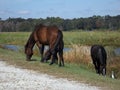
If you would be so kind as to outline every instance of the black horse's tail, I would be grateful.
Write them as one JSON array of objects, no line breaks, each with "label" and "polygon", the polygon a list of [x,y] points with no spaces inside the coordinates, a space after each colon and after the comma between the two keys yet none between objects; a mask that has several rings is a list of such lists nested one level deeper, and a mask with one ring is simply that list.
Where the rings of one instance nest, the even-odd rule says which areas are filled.
[{"label": "black horse's tail", "polygon": [[101,67],[100,70],[102,74],[102,75],[106,75],[106,53],[104,49],[105,48],[100,48],[99,51],[99,55],[100,63]]},{"label": "black horse's tail", "polygon": [[101,48],[100,47],[98,51],[99,55],[100,63],[102,65],[104,65],[104,61],[103,54]]},{"label": "black horse's tail", "polygon": [[106,51],[103,49],[105,48],[100,48],[99,51],[99,56],[101,65],[106,65],[106,56],[107,58]]}]

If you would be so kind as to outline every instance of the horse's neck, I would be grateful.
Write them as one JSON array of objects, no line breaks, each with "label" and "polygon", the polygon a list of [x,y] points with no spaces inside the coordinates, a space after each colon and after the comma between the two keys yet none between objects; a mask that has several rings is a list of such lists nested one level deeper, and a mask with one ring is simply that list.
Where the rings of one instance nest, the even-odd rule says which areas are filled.
[{"label": "horse's neck", "polygon": [[28,42],[28,46],[29,48],[33,48],[35,44],[35,39],[34,41],[33,32],[30,37]]},{"label": "horse's neck", "polygon": [[35,43],[36,42],[32,43],[34,42],[29,42],[28,47],[32,49],[34,47]]}]

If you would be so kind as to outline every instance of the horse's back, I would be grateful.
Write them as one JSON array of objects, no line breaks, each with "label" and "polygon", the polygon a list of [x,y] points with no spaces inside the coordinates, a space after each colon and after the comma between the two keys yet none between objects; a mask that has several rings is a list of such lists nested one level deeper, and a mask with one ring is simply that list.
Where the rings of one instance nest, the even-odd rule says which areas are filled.
[{"label": "horse's back", "polygon": [[99,52],[100,51],[104,53],[106,52],[103,46],[99,45],[93,45],[91,48],[91,54],[94,54]]},{"label": "horse's back", "polygon": [[47,44],[48,43],[47,40],[48,42],[47,37],[47,28],[45,27],[38,29],[36,32],[37,37],[39,42],[42,43]]},{"label": "horse's back", "polygon": [[92,59],[97,60],[98,60],[102,63],[100,64],[105,63],[106,64],[107,55],[105,50],[103,46],[99,45],[93,45],[91,48],[91,55]]},{"label": "horse's back", "polygon": [[51,43],[55,43],[56,41],[57,35],[58,37],[58,32],[60,31],[57,26],[50,26],[40,25],[36,28],[35,33],[35,35],[34,35],[36,39],[36,41],[38,41],[43,44],[47,45]]}]

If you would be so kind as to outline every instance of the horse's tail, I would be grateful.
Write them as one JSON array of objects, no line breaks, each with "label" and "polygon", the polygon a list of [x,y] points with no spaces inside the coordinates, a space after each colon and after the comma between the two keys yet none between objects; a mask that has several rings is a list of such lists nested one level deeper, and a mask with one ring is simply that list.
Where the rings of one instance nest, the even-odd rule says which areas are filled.
[{"label": "horse's tail", "polygon": [[100,48],[99,51],[99,56],[101,65],[106,65],[106,53],[104,49],[105,48]]},{"label": "horse's tail", "polygon": [[103,56],[101,48],[100,47],[98,51],[99,55],[100,63],[102,66],[104,64],[103,60]]},{"label": "horse's tail", "polygon": [[57,49],[59,44],[61,43],[59,42],[63,39],[63,35],[61,30],[58,30],[58,34],[57,37],[53,50],[56,50]]}]

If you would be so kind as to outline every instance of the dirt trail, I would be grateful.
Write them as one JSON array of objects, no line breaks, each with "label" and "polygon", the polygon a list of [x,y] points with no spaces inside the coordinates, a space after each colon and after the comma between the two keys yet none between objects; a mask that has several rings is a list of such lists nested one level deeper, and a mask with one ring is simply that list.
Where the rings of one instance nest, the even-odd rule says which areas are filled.
[{"label": "dirt trail", "polygon": [[94,86],[90,86],[86,84],[80,83],[78,83],[74,81],[70,81],[66,79],[58,78],[56,78],[52,76],[46,74],[38,73],[34,71],[25,69],[18,68],[11,65],[7,65],[5,62],[0,60],[0,90],[100,90],[100,88]]}]

